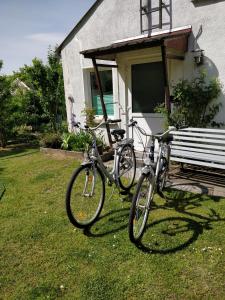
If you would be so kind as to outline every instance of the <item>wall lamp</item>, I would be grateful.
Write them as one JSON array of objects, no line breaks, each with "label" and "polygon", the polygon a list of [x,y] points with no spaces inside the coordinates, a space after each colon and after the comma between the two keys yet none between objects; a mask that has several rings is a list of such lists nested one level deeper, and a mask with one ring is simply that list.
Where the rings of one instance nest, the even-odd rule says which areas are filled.
[{"label": "wall lamp", "polygon": [[204,60],[204,50],[203,50],[199,48],[196,49],[192,51],[193,53],[194,60],[196,64],[196,65],[200,65],[203,64]]}]

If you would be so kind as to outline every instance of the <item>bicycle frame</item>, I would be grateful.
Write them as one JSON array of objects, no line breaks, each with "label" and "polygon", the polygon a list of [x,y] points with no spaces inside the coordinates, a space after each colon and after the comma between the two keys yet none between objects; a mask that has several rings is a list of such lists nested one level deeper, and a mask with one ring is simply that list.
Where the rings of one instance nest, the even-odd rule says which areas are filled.
[{"label": "bicycle frame", "polygon": [[[142,170],[142,173],[146,174],[146,175],[150,173],[152,175],[154,182],[153,180],[154,189],[155,187],[161,170],[163,166],[161,164],[161,159],[165,157],[169,164],[170,152],[170,146],[166,143],[163,140],[164,137],[168,135],[170,131],[174,130],[174,128],[171,128],[165,132],[161,135],[154,135],[152,136],[153,140],[153,145],[150,152],[150,157],[145,159],[144,162],[145,165]],[[155,147],[155,140],[157,140],[159,144],[159,150],[157,154],[156,158],[154,157]],[[164,147],[166,147],[166,157],[163,155]]]},{"label": "bicycle frame", "polygon": [[[123,175],[124,174],[119,174],[118,166],[119,166],[118,162],[119,158],[120,151],[121,151],[123,146],[127,144],[133,144],[133,139],[124,139],[114,150],[114,157],[113,168],[111,172],[108,172],[108,171],[103,162],[98,150],[96,140],[96,136],[94,131],[107,122],[102,122],[95,128],[83,129],[89,132],[92,136],[93,138],[93,142],[90,155],[89,156],[89,160],[84,161],[82,164],[83,165],[93,164],[97,164],[103,173],[105,177],[109,180],[110,184],[115,183],[117,187],[119,187],[119,183],[118,181],[119,177]],[[118,120],[113,120],[113,122],[117,121]]]}]

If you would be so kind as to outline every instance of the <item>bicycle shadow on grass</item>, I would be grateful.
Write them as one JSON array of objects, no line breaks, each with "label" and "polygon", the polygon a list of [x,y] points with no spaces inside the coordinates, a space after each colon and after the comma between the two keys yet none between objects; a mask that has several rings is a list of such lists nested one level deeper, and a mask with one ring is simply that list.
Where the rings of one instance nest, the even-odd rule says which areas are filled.
[{"label": "bicycle shadow on grass", "polygon": [[1,183],[0,184],[0,201],[2,199],[6,191],[5,185]]},{"label": "bicycle shadow on grass", "polygon": [[198,239],[199,235],[203,233],[203,229],[202,225],[198,222],[192,219],[184,217],[167,217],[169,218],[160,219],[153,222],[147,225],[143,236],[141,240],[136,246],[137,248],[146,253],[155,254],[166,254],[175,253],[184,249],[188,247]]},{"label": "bicycle shadow on grass", "polygon": [[86,236],[91,237],[103,237],[107,235],[114,234],[127,228],[129,215],[129,208],[120,208],[122,209],[111,210],[110,212],[106,213],[99,217],[99,219],[92,225],[84,229],[83,232]]},{"label": "bicycle shadow on grass", "polygon": [[[212,197],[208,198],[203,195],[188,193],[187,191],[167,189],[163,197],[165,201],[162,205],[155,202],[152,203],[152,212],[159,210],[159,209],[167,211],[172,210],[180,214],[180,216],[170,217],[164,218],[154,221],[146,226],[145,232],[141,240],[136,246],[144,252],[156,254],[165,254],[174,253],[182,250],[186,248],[196,241],[200,235],[204,233],[204,230],[213,230],[213,224],[217,222],[225,222],[225,217],[221,217],[219,213],[214,209],[206,207],[207,211],[199,212],[199,208],[203,207],[206,201],[213,200],[214,202],[218,202],[223,199],[220,197]],[[150,210],[149,219],[151,218],[151,212]],[[193,210],[197,208],[197,212]]]}]

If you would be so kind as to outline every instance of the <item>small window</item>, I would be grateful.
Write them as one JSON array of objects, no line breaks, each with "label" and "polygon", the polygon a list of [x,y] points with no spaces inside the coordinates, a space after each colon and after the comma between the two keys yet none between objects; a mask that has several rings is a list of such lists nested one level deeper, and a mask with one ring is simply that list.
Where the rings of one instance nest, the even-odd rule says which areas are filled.
[{"label": "small window", "polygon": [[162,62],[155,62],[153,63],[137,64],[132,66],[132,111],[135,113],[154,113],[154,108],[159,104],[163,103],[165,98],[164,79],[163,66]]},{"label": "small window", "polygon": [[[107,114],[112,116],[114,115],[113,96],[112,70],[108,70],[106,71],[102,71],[98,72],[100,73],[101,82],[103,90],[104,101],[106,108]],[[101,105],[100,96],[96,79],[94,72],[91,72],[90,77],[91,75],[91,85],[92,103],[92,107],[95,109],[96,115],[103,115],[102,107]]]}]

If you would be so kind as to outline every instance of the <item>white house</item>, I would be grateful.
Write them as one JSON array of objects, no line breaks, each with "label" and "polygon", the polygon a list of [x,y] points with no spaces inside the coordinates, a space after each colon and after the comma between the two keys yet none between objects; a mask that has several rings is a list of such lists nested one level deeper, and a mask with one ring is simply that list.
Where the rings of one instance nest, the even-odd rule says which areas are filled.
[{"label": "white house", "polygon": [[[98,118],[103,114],[100,103],[100,97],[94,74],[93,63],[97,62],[100,71],[105,103],[108,115],[112,118],[122,118],[122,126],[127,130],[127,134],[131,135],[126,125],[131,117],[138,120],[139,125],[151,132],[157,132],[161,129],[163,121],[161,115],[154,113],[154,106],[165,101],[166,105],[170,108],[170,97],[173,84],[181,79],[194,77],[201,68],[206,69],[209,77],[219,77],[220,81],[225,85],[225,1],[220,0],[108,0],[97,0],[80,21],[72,30],[59,47],[58,50],[62,57],[68,122],[70,130],[74,119],[83,122],[84,118],[80,112],[86,107],[94,107]],[[225,96],[222,94],[219,100],[223,105],[217,117],[217,121],[225,122]]]}]

